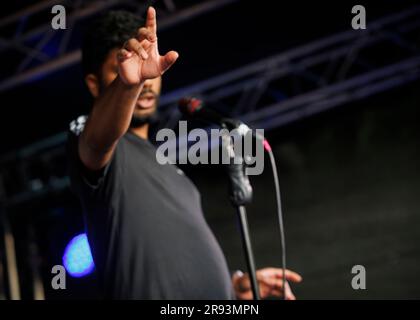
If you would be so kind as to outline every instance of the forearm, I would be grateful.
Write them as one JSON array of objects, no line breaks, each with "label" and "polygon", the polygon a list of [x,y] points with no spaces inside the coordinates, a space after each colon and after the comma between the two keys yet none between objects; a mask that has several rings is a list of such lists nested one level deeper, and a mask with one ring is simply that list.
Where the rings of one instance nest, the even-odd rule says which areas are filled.
[{"label": "forearm", "polygon": [[90,114],[82,135],[85,142],[92,148],[97,149],[98,152],[109,150],[128,130],[137,99],[142,89],[143,84],[129,86],[123,83],[118,76],[110,85],[101,96],[97,98]]},{"label": "forearm", "polygon": [[96,100],[87,121],[79,142],[79,152],[82,162],[90,169],[97,170],[103,167],[109,161],[113,151],[119,139],[125,134],[129,127],[137,99],[143,87],[143,81],[140,84],[128,86],[118,76]]}]

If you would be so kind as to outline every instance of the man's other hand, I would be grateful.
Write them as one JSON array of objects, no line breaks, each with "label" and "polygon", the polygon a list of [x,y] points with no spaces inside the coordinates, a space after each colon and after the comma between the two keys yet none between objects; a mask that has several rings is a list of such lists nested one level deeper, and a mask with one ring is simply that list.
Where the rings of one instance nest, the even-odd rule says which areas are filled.
[{"label": "man's other hand", "polygon": [[[277,268],[264,268],[256,271],[256,274],[260,292],[260,298],[262,299],[270,297],[283,297],[283,269]],[[232,278],[233,285],[236,297],[241,300],[249,300],[253,299],[253,295],[252,291],[251,282],[248,274],[235,273]],[[293,282],[298,283],[302,281],[302,277],[295,272],[286,269],[285,275],[286,277],[286,300],[296,300],[296,298],[292,292],[288,282]]]}]

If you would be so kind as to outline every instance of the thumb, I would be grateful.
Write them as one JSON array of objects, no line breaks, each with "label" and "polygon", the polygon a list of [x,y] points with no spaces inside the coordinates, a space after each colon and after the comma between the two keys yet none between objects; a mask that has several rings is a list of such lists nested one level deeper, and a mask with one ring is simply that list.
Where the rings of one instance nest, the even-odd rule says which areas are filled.
[{"label": "thumb", "polygon": [[286,286],[285,289],[285,295],[286,295],[285,299],[288,300],[296,300],[296,298],[293,293],[289,284],[288,283],[287,281],[285,285]]},{"label": "thumb", "polygon": [[170,51],[164,56],[160,57],[161,72],[163,73],[169,69],[175,62],[178,59],[179,55],[176,51]]}]

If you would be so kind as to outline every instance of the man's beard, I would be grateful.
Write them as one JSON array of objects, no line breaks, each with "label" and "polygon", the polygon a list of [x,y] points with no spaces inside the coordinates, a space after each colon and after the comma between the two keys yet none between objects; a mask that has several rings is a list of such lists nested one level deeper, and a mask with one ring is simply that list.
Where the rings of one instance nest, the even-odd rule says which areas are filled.
[{"label": "man's beard", "polygon": [[[133,114],[131,119],[129,128],[133,128],[132,129],[140,127],[146,124],[153,125],[157,123],[158,123],[159,118],[157,110],[158,100],[159,102],[159,96],[153,91],[149,89],[145,89],[141,92],[140,96],[150,92],[154,94],[156,100],[155,104],[155,109],[151,114],[143,115],[137,115]],[[101,83],[99,89],[102,93],[105,87],[105,86]]]},{"label": "man's beard", "polygon": [[143,115],[141,116],[133,114],[130,124],[130,128],[137,128],[142,126],[146,124],[150,124],[148,125],[155,124],[158,120],[158,114],[155,108],[155,111],[152,113],[147,115]]}]

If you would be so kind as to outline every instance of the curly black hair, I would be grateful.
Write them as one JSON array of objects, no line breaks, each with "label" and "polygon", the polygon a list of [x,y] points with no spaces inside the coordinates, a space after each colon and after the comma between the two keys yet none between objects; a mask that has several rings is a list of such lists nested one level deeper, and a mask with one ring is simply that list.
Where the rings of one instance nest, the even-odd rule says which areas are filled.
[{"label": "curly black hair", "polygon": [[144,19],[133,14],[127,11],[119,10],[113,10],[105,13],[92,22],[85,32],[82,45],[82,61],[83,71],[85,75],[91,73],[99,75],[102,66],[108,54],[112,49],[121,47],[128,39],[136,35],[137,30],[144,25]]}]

